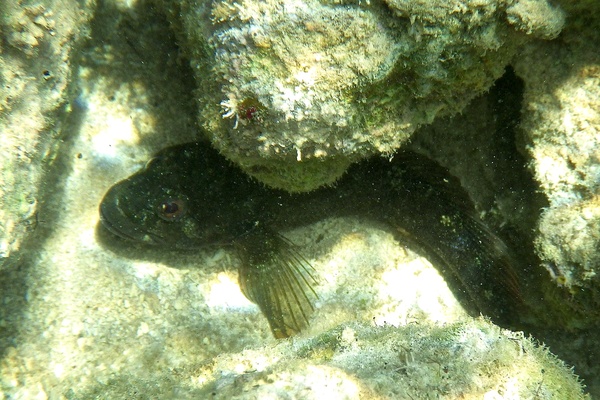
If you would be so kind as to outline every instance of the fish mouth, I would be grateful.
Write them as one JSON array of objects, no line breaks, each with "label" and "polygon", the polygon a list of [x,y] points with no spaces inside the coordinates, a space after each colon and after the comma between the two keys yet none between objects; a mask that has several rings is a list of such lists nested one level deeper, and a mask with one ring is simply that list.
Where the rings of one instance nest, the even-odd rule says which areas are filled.
[{"label": "fish mouth", "polygon": [[132,221],[122,209],[114,204],[118,204],[118,202],[111,202],[111,197],[105,197],[105,200],[101,202],[99,209],[100,221],[103,227],[112,234],[122,239],[135,242],[141,242],[151,244],[157,244],[161,242],[160,237],[146,232],[141,232],[138,225]]},{"label": "fish mouth", "polygon": [[103,227],[107,230],[114,235],[119,237],[123,239],[131,240],[135,240],[137,239],[133,236],[125,233],[126,225],[133,229],[133,224],[126,222],[122,222],[127,220],[120,219],[122,220],[116,224],[113,217],[114,211],[115,210],[111,208],[109,212],[108,208],[103,201],[100,206],[100,221]]}]

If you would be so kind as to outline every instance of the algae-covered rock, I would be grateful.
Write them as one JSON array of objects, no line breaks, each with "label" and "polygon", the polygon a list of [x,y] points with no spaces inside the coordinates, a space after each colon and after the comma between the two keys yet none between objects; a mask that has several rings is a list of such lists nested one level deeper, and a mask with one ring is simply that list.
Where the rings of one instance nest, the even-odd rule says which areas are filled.
[{"label": "algae-covered rock", "polygon": [[[544,0],[498,1],[419,1],[323,2],[315,0],[300,3],[286,0],[260,1],[255,0],[200,2],[183,0],[179,2],[163,2],[195,70],[198,85],[199,121],[210,133],[213,144],[246,171],[271,185],[291,190],[307,190],[335,180],[350,162],[375,153],[391,153],[407,140],[419,125],[431,122],[435,117],[460,112],[469,101],[489,88],[502,73],[519,45],[533,38],[554,38],[563,24],[563,13]],[[315,158],[321,173],[315,173],[315,163],[306,163]]]},{"label": "algae-covered rock", "polygon": [[72,72],[71,58],[88,32],[88,22],[96,1],[54,0],[38,1],[4,1],[0,3],[0,33],[2,37],[0,44],[0,199],[0,265],[14,252],[19,249],[22,243],[38,223],[36,217],[40,200],[40,190],[44,175],[44,166],[52,161],[60,143],[61,129],[61,108],[68,99],[67,89]]},{"label": "algae-covered rock", "polygon": [[[44,165],[46,188],[43,194],[34,240],[26,240],[18,267],[2,271],[0,283],[0,398],[128,399],[233,397],[250,398],[294,394],[298,397],[431,398],[432,393],[442,398],[582,398],[581,388],[569,370],[547,352],[519,333],[504,331],[484,321],[468,319],[440,275],[427,261],[404,248],[389,231],[359,219],[328,220],[285,234],[317,270],[322,279],[318,287],[320,298],[308,329],[291,340],[275,341],[261,312],[243,296],[237,284],[235,253],[221,248],[189,252],[147,249],[102,236],[97,230],[99,201],[110,186],[140,168],[156,150],[195,138],[193,120],[195,116],[187,70],[178,66],[177,50],[166,23],[143,1],[101,1],[90,25],[90,39],[77,59],[66,57],[70,71],[77,62],[76,77],[68,80],[78,94],[63,125],[61,113],[46,114],[57,129],[41,135],[5,121],[25,121],[22,110],[43,104],[51,108],[66,98],[63,91],[38,92],[44,97],[19,97],[20,109],[3,96],[2,125],[1,148],[11,150],[35,137],[39,144],[31,153],[1,152],[3,167],[32,153],[31,172],[5,167],[3,179],[16,184],[3,186],[2,223],[15,222],[15,231],[24,228],[15,212],[16,194],[38,193],[42,154],[51,154]],[[500,201],[493,174],[476,172],[489,165],[503,162],[492,144],[480,154],[465,146],[480,148],[489,124],[471,129],[484,132],[472,140],[451,142],[448,137],[465,137],[461,123],[452,126],[441,119],[433,128],[452,132],[431,137],[432,145],[449,159],[462,158],[457,174],[469,168],[472,177],[495,194],[476,200],[483,204]],[[598,390],[596,327],[585,333],[571,332],[569,338],[557,337],[551,351],[575,365],[595,394]],[[33,23],[31,37],[22,29],[2,42],[1,64],[22,56],[26,68],[37,68],[47,59],[35,55],[44,45]],[[338,4],[333,0],[321,6],[384,14],[383,3]],[[506,8],[506,15],[517,36],[527,31],[531,20]],[[9,78],[3,78],[2,94],[18,89],[33,94],[45,82],[32,80],[31,86],[4,86]],[[250,122],[264,109],[263,100],[250,98],[245,103]],[[217,124],[235,124],[235,117],[223,119],[224,110],[215,102]],[[464,125],[488,116],[473,106]],[[251,123],[240,119],[238,129],[229,129],[233,137]],[[4,16],[14,15],[12,3],[0,5]],[[587,216],[589,201],[572,205]],[[37,130],[39,114],[32,111],[30,121]],[[16,75],[10,82],[23,83],[25,75]],[[319,157],[311,157],[315,169],[322,165]],[[26,43],[33,43],[33,56],[28,56]],[[210,20],[211,4],[204,1],[206,14]],[[210,76],[210,65],[199,66]],[[53,141],[61,127],[61,142]],[[536,338],[547,341],[543,331]]]},{"label": "algae-covered rock", "polygon": [[600,18],[600,8],[596,2],[570,2],[568,24],[557,42],[537,43],[527,46],[515,64],[516,71],[525,81],[525,92],[522,129],[527,138],[527,146],[536,180],[548,201],[548,207],[542,210],[538,225],[536,244],[538,253],[551,278],[570,293],[569,302],[577,312],[578,324],[595,324],[600,316],[600,251],[600,58],[598,49]]},{"label": "algae-covered rock", "polygon": [[519,399],[529,398],[573,400],[586,398],[576,376],[559,360],[547,350],[522,334],[503,330],[483,320],[471,320],[439,327],[422,324],[409,325],[400,328],[367,326],[363,324],[344,325],[313,338],[284,343],[279,346],[220,356],[198,372],[194,380],[205,384],[204,392],[220,399],[233,398],[245,399],[286,397],[311,399],[332,398],[359,399],[367,398],[448,399],[466,398]]}]

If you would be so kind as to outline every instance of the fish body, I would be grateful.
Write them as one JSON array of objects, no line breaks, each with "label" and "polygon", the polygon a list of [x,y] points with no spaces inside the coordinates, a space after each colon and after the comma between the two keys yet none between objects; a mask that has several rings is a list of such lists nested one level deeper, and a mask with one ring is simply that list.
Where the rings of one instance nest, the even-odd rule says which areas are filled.
[{"label": "fish body", "polygon": [[333,186],[298,194],[268,188],[245,174],[208,145],[198,142],[170,147],[160,152],[140,171],[111,187],[100,204],[101,222],[108,230],[125,239],[172,249],[192,249],[210,246],[233,246],[242,259],[239,275],[240,286],[247,297],[258,304],[268,321],[275,337],[282,338],[295,334],[306,326],[316,298],[317,274],[296,248],[281,232],[331,217],[358,216],[387,224],[396,234],[429,259],[442,274],[467,311],[475,315],[481,313],[500,323],[508,323],[523,304],[515,271],[518,262],[504,242],[480,220],[473,205],[457,179],[433,161],[412,152],[400,152],[391,159],[375,158],[355,165]]}]

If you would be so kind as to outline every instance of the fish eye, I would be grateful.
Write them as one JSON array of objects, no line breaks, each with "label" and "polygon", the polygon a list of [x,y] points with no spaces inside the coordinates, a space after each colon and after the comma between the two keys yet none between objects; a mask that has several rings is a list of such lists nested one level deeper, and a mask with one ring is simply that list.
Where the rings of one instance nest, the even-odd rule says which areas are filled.
[{"label": "fish eye", "polygon": [[157,207],[157,213],[160,218],[166,221],[176,221],[185,215],[187,211],[187,203],[184,199],[174,198],[167,198],[159,203]]}]

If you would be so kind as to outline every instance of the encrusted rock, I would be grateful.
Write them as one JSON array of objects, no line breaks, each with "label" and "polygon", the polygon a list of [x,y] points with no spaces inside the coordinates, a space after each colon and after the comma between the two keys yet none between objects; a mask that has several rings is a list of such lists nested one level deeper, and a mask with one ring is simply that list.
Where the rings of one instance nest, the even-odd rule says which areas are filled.
[{"label": "encrusted rock", "polygon": [[377,153],[391,154],[406,141],[419,125],[429,123],[436,117],[460,112],[470,100],[488,89],[503,72],[519,45],[533,38],[554,38],[563,25],[563,12],[544,0],[502,1],[497,0],[443,1],[394,0],[336,4],[314,0],[299,3],[287,0],[262,1],[246,0],[225,0],[206,3],[183,0],[178,3],[164,2],[194,67],[198,84],[199,121],[210,133],[213,144],[248,172],[270,185],[291,190],[308,190],[336,179],[352,161]]},{"label": "encrusted rock", "polygon": [[585,310],[585,320],[590,321],[598,317],[600,281],[600,146],[600,60],[597,44],[599,40],[600,8],[596,2],[572,2],[568,23],[559,41],[528,45],[515,64],[517,73],[525,80],[525,97],[522,128],[527,137],[527,144],[535,177],[548,201],[548,207],[541,212],[536,243],[538,252],[544,265],[557,284],[570,290],[575,308]]}]

